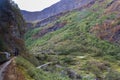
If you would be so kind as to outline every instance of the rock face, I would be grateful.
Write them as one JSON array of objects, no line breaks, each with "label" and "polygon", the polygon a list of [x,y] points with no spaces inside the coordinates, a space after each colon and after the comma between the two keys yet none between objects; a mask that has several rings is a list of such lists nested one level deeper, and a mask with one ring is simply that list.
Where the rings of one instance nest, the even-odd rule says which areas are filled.
[{"label": "rock face", "polygon": [[23,39],[24,29],[25,31],[24,21],[20,13],[20,11],[16,4],[12,1],[10,0],[0,0],[0,51],[5,51],[12,52],[15,47],[19,48],[21,52],[23,49],[24,51],[24,41],[21,39]]},{"label": "rock face", "polygon": [[61,0],[61,1],[55,4],[48,8],[44,9],[45,10],[38,12],[40,11],[36,12],[31,12],[21,10],[23,11],[21,11],[24,17],[27,22],[32,21],[39,21],[45,19],[49,17],[60,13],[63,12],[69,11],[74,9],[79,8],[85,5],[87,5],[87,4],[92,2],[96,0]]},{"label": "rock face", "polygon": [[75,73],[77,72],[75,72],[71,70],[72,71],[67,71],[67,76],[68,74],[69,78],[76,80],[82,80],[82,77],[79,75]]}]

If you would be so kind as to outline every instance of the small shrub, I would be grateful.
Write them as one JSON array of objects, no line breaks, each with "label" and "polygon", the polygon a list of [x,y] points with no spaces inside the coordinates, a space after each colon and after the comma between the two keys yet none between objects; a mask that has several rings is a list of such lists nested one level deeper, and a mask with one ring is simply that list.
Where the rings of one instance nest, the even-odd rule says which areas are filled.
[{"label": "small shrub", "polygon": [[120,54],[119,52],[116,56],[116,59],[119,60],[120,60]]},{"label": "small shrub", "polygon": [[39,66],[39,62],[37,58],[32,54],[26,53],[28,54],[23,54],[22,56],[27,60],[33,64],[35,66]]},{"label": "small shrub", "polygon": [[66,57],[62,59],[63,62],[68,64],[72,64],[74,60],[72,60],[74,59],[70,57]]},{"label": "small shrub", "polygon": [[120,72],[114,71],[115,70],[110,70],[107,74],[105,78],[105,80],[120,80]]},{"label": "small shrub", "polygon": [[102,76],[105,71],[109,68],[110,64],[106,62],[92,61],[87,61],[85,65],[83,67],[84,69],[92,73],[97,77],[95,78],[101,78],[102,80],[103,76]]}]

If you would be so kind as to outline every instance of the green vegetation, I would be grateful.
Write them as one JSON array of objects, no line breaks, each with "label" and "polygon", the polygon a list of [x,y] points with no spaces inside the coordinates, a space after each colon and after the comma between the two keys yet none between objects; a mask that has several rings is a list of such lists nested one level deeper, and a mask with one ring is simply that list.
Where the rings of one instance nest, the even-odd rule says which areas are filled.
[{"label": "green vegetation", "polygon": [[[26,80],[66,80],[70,80],[70,79],[66,77],[62,77],[62,76],[56,73],[54,73],[44,72],[43,70],[39,69],[38,70],[35,66],[25,59],[21,57],[17,57],[19,58],[16,58],[16,62],[19,67],[23,67],[20,69],[24,69],[22,71],[26,70],[24,71],[27,72],[25,76],[28,76],[29,74],[29,77],[26,77]],[[28,78],[29,78],[30,79],[28,79]]]},{"label": "green vegetation", "polygon": [[120,76],[120,72],[112,70],[110,70],[107,74],[105,78],[105,80],[119,80],[120,78],[119,74]]},{"label": "green vegetation", "polygon": [[[74,11],[67,14],[59,19],[59,23],[60,21],[61,23],[65,21],[67,22],[67,26],[66,24],[64,28],[63,28],[53,32],[51,32],[47,34],[42,37],[34,38],[34,35],[37,35],[41,30],[47,28],[41,27],[43,28],[37,28],[31,31],[29,31],[27,32],[25,37],[26,41],[26,44],[28,48],[33,53],[45,53],[45,52],[50,53],[57,54],[55,53],[62,54],[81,55],[84,55],[89,54],[93,56],[104,56],[106,55],[115,56],[120,52],[119,47],[107,41],[102,40],[95,37],[93,33],[92,35],[90,32],[91,28],[97,24],[102,24],[102,22],[103,22],[111,16],[112,18],[110,19],[113,19],[113,14],[109,15],[104,15],[99,17],[99,15],[102,15],[104,10],[99,9],[95,12],[91,11],[93,8],[95,6],[98,4],[96,3],[92,8],[88,9],[85,9],[81,11]],[[105,4],[104,4],[103,7],[107,5]],[[46,26],[49,27],[51,26]],[[53,24],[54,26],[54,23]]]},{"label": "green vegetation", "polygon": [[[101,25],[107,20],[113,20],[116,18],[115,13],[113,13],[105,14],[107,4],[111,2],[111,0],[107,0],[102,3],[101,4],[96,2],[92,7],[81,10],[83,11],[75,10],[70,12],[63,16],[58,20],[52,23],[51,23],[44,27],[37,28],[33,30],[27,32],[25,36],[26,44],[27,48],[29,49],[31,53],[35,54],[40,64],[42,64],[48,62],[53,62],[54,64],[58,64],[71,69],[75,70],[78,74],[82,75],[83,79],[84,80],[94,80],[95,78],[98,79],[98,78],[102,80],[119,80],[120,64],[119,62],[120,58],[120,46],[110,42],[108,39],[103,40],[91,31],[93,27],[97,25]],[[41,37],[40,38],[39,34],[42,30],[46,30],[46,28],[48,28],[54,25],[59,22],[59,23],[63,23],[66,22],[67,24],[62,28],[58,30],[51,32],[49,32]],[[112,69],[119,72],[113,72],[113,77],[112,75],[112,73],[110,73],[108,69]],[[54,77],[55,76],[49,75],[53,77],[53,79],[46,79],[43,77],[41,77],[41,79],[46,80],[55,80]],[[46,71],[42,71],[41,69],[42,74],[41,75],[46,73]],[[63,79],[62,79],[60,76],[60,80],[65,80]],[[112,79],[109,78],[109,76],[111,76]],[[111,26],[114,27],[114,26],[115,25]],[[55,70],[56,72],[58,71],[56,70]],[[39,70],[38,73],[39,75]]]}]

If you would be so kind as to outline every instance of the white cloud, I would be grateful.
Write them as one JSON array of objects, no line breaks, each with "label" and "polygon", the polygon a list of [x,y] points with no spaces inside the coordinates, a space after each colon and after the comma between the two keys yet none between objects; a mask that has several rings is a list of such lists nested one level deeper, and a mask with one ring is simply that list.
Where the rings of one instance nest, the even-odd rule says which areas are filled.
[{"label": "white cloud", "polygon": [[59,1],[61,0],[12,0],[15,1],[17,3],[20,8],[20,9],[24,10],[33,11],[38,11],[43,10],[43,9],[48,7],[54,4]]}]

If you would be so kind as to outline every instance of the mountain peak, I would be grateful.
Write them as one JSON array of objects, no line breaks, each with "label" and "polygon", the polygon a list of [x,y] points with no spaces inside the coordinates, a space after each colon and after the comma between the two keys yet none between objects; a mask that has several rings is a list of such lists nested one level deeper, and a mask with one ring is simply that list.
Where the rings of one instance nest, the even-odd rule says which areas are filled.
[{"label": "mountain peak", "polygon": [[93,1],[96,1],[94,0],[61,0],[61,1],[41,11],[35,12],[33,12],[21,11],[25,19],[25,20],[29,22],[30,21],[39,21],[45,19],[49,17],[60,13],[63,12],[69,11],[74,9],[79,8]]}]

